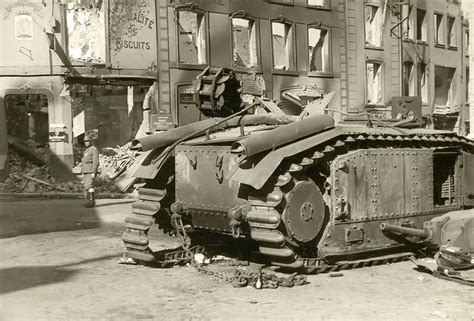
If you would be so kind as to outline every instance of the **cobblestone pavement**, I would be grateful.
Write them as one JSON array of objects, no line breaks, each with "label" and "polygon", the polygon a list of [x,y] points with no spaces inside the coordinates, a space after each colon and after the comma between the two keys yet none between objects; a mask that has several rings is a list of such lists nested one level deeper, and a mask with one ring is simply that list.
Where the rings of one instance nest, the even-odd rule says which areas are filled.
[{"label": "cobblestone pavement", "polygon": [[[433,320],[474,320],[474,290],[469,287],[433,278],[413,270],[413,264],[409,262],[345,271],[343,277],[331,278],[326,275],[308,276],[309,285],[271,290],[257,290],[253,288],[234,288],[229,284],[199,273],[191,266],[160,269],[118,264],[123,248],[120,238],[123,220],[130,209],[130,200],[99,200],[96,209],[83,209],[80,200],[43,200],[5,199],[0,201],[0,320],[34,319],[120,319],[125,320],[151,318],[159,320],[181,319],[286,319]],[[164,249],[178,245],[175,239],[162,235],[158,241]]]}]

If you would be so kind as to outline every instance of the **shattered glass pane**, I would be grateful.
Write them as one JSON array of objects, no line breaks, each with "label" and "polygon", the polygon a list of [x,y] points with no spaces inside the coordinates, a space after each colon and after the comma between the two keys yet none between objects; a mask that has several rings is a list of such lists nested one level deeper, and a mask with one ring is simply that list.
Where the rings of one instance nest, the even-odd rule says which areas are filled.
[{"label": "shattered glass pane", "polygon": [[233,54],[234,66],[240,67],[253,68],[258,67],[257,52],[257,47],[254,23],[250,20],[238,18],[233,18],[232,21],[233,45]]},{"label": "shattered glass pane", "polygon": [[178,18],[179,55],[179,63],[187,63],[202,64],[206,63],[206,47],[204,31],[204,16],[205,15],[189,11],[179,11]]}]

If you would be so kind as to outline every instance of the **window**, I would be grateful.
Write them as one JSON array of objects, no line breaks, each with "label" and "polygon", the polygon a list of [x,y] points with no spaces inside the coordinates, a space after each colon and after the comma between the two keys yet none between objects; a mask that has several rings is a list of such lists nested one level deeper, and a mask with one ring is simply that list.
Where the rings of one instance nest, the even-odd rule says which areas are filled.
[{"label": "window", "polygon": [[456,35],[457,35],[456,28],[455,17],[449,17],[449,15],[447,20],[448,24],[448,28],[447,30],[448,40],[448,46],[455,47],[457,46]]},{"label": "window", "polygon": [[377,62],[367,62],[366,65],[367,87],[367,104],[372,105],[383,105],[382,88],[382,65]]},{"label": "window", "polygon": [[255,23],[253,20],[234,17],[231,19],[232,27],[233,53],[233,63],[234,67],[254,68],[258,68],[257,48],[257,44]]},{"label": "window", "polygon": [[469,104],[470,102],[469,97],[469,93],[470,71],[469,67],[466,67],[465,84],[465,96],[466,104]]},{"label": "window", "polygon": [[464,32],[464,45],[465,45],[464,49],[467,54],[469,51],[469,29],[466,29]]},{"label": "window", "polygon": [[427,68],[427,64],[423,63],[418,63],[417,72],[418,70],[417,81],[418,79],[417,85],[417,89],[418,93],[421,97],[422,104],[429,104],[428,99],[428,81]]},{"label": "window", "polygon": [[404,66],[403,93],[404,96],[414,96],[416,95],[415,90],[415,77],[414,66],[413,62],[412,62],[406,61],[408,62],[404,62]]},{"label": "window", "polygon": [[15,38],[18,40],[31,40],[33,36],[33,21],[32,17],[28,14],[19,14],[15,16]]},{"label": "window", "polygon": [[453,79],[455,72],[455,68],[451,68],[436,66],[435,69],[435,96],[434,107],[446,107],[448,108],[457,106],[456,92],[455,83],[456,83]]},{"label": "window", "polygon": [[308,6],[319,7],[327,8],[328,6],[328,1],[330,0],[307,0],[307,4]]},{"label": "window", "polygon": [[427,40],[427,32],[426,15],[426,11],[421,9],[417,9],[417,22],[416,39],[419,40],[426,42]]},{"label": "window", "polygon": [[435,35],[435,44],[445,44],[444,35],[444,22],[443,15],[441,14],[435,13],[434,16],[434,20],[435,32],[434,37]]},{"label": "window", "polygon": [[367,46],[371,46],[380,47],[382,46],[383,24],[382,11],[378,6],[371,4],[367,4],[365,7],[365,41]]},{"label": "window", "polygon": [[278,22],[272,21],[271,26],[272,38],[273,60],[273,68],[281,70],[295,70],[294,55],[294,41],[292,24],[285,22]]},{"label": "window", "polygon": [[204,13],[184,10],[178,10],[178,56],[179,63],[198,64],[207,64],[206,43],[206,26]]},{"label": "window", "polygon": [[405,19],[403,23],[403,35],[404,39],[409,39],[414,40],[415,38],[415,18],[416,10],[417,9],[412,6],[407,5],[403,5],[402,8],[402,19]]},{"label": "window", "polygon": [[310,67],[309,69],[310,71],[331,72],[329,48],[329,30],[318,27],[310,26],[308,28],[308,55]]}]

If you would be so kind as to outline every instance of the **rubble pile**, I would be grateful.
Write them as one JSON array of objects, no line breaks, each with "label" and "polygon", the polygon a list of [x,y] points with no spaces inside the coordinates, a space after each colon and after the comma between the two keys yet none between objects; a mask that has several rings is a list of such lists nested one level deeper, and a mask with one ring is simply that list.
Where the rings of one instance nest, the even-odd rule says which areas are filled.
[{"label": "rubble pile", "polygon": [[22,193],[35,193],[58,192],[75,192],[82,191],[82,185],[80,181],[57,182],[55,178],[50,176],[49,169],[47,165],[40,166],[29,160],[18,153],[17,151],[10,149],[9,152],[9,176],[5,181],[5,192]]},{"label": "rubble pile", "polygon": [[99,157],[100,171],[100,175],[104,180],[108,180],[112,182],[116,179],[130,167],[136,160],[140,152],[129,150],[130,143],[123,146],[114,148],[107,147],[100,150]]},{"label": "rubble pile", "polygon": [[[20,150],[11,148],[9,151],[9,175],[5,182],[4,191],[14,193],[50,193],[54,192],[77,193],[83,193],[83,186],[80,171],[81,164],[79,163],[73,171],[78,174],[77,180],[65,181],[58,181],[50,175],[49,167],[46,162],[43,166],[37,161],[32,160]],[[96,193],[119,193],[127,191],[114,185],[114,181],[128,169],[132,165],[136,158],[136,152],[130,152],[127,145],[115,148],[105,148],[100,151],[99,161],[100,163],[100,171],[95,181]],[[46,160],[48,158],[49,148],[37,147],[32,141],[22,147],[28,148],[40,155]]]}]

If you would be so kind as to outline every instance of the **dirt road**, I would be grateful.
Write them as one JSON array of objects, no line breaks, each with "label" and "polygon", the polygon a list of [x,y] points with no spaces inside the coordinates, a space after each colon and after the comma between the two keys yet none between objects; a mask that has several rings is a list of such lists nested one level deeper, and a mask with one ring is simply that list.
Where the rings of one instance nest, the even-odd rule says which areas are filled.
[{"label": "dirt road", "polygon": [[[308,276],[309,285],[271,290],[257,290],[253,288],[234,288],[227,283],[199,273],[191,266],[160,269],[118,264],[123,248],[120,238],[122,231],[121,223],[130,209],[130,200],[99,200],[97,209],[83,209],[79,200],[0,200],[0,318],[4,320],[33,319],[120,319],[125,320],[151,318],[162,320],[171,319],[292,319],[425,320],[474,320],[474,289],[469,287],[437,279],[413,270],[413,264],[409,262],[345,271],[343,277],[331,278],[326,275]],[[163,248],[172,247],[179,243],[164,234],[160,239]]]}]

